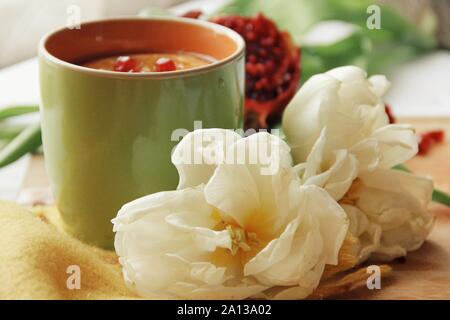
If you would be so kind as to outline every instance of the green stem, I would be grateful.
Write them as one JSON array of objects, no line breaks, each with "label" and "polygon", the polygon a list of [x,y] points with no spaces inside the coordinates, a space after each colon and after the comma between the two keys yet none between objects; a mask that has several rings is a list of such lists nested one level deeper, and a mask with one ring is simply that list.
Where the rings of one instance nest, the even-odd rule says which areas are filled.
[{"label": "green stem", "polygon": [[1,108],[0,111],[0,120],[3,120],[8,118],[26,114],[37,112],[39,111],[39,107],[37,106],[13,106],[11,107]]},{"label": "green stem", "polygon": [[26,127],[25,125],[17,125],[11,126],[13,125],[8,125],[6,126],[0,126],[0,140],[10,140],[14,138],[22,132]]},{"label": "green stem", "polygon": [[38,123],[29,126],[25,129],[17,136],[13,139],[4,147],[0,151],[0,168],[9,164],[17,160],[29,152],[33,152],[42,144],[41,135],[41,131],[40,124]]},{"label": "green stem", "polygon": [[[450,206],[450,194],[448,194],[440,190],[436,189],[433,190],[432,198],[433,202],[439,203],[448,206]],[[412,173],[412,172],[407,166],[403,164],[400,164],[396,166],[395,165],[394,169],[410,173]]]},{"label": "green stem", "polygon": [[450,206],[450,195],[442,191],[435,189],[433,192],[432,199],[434,202],[442,204],[448,206]]}]

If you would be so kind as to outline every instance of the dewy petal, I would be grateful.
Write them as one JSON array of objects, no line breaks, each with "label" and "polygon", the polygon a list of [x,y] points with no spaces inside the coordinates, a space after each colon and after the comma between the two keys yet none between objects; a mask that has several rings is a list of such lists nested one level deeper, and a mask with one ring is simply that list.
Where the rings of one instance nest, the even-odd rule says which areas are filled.
[{"label": "dewy petal", "polygon": [[213,174],[218,164],[223,162],[226,157],[227,149],[238,140],[242,138],[240,135],[231,130],[221,129],[201,129],[188,133],[175,148],[172,157],[172,162],[176,167],[180,177],[178,189],[182,189],[199,185],[203,183],[207,183],[209,179]]}]

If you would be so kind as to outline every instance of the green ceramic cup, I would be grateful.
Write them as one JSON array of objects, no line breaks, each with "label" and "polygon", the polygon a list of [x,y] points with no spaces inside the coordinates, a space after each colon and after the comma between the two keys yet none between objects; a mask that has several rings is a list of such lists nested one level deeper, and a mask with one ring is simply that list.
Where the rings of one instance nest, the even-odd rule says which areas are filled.
[{"label": "green ceramic cup", "polygon": [[[80,29],[62,29],[43,37],[39,47],[42,131],[46,164],[56,202],[64,227],[68,233],[88,243],[105,248],[113,248],[113,236],[111,220],[123,204],[139,197],[164,190],[176,189],[179,176],[170,160],[172,148],[178,143],[170,139],[174,129],[185,128],[193,131],[194,121],[202,121],[203,128],[237,128],[242,126],[244,91],[244,40],[236,33],[217,24],[191,19],[177,18],[126,18],[92,22],[81,25]],[[78,64],[97,58],[122,54],[177,51],[194,52],[214,57],[217,61],[211,64],[194,69],[160,73],[123,73],[85,68]]]}]

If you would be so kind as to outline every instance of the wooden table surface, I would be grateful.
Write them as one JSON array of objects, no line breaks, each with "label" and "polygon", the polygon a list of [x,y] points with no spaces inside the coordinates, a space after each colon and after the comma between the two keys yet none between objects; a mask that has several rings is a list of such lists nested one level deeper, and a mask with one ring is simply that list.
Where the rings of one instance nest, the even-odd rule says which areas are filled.
[{"label": "wooden table surface", "polygon": [[[426,243],[418,250],[409,254],[404,262],[394,262],[390,264],[393,268],[393,272],[389,278],[382,280],[382,288],[378,290],[369,290],[365,287],[340,297],[340,299],[450,299],[450,208],[435,204],[431,204],[430,209],[436,217],[436,223]],[[413,124],[419,132],[432,129],[444,129],[446,133],[446,143],[434,146],[427,156],[418,156],[406,163],[416,174],[434,177],[435,187],[450,193],[450,118],[410,118],[400,119],[400,122]],[[44,190],[48,190],[49,182],[45,172],[43,158],[35,155],[30,162],[19,199],[27,199],[31,190]]]}]

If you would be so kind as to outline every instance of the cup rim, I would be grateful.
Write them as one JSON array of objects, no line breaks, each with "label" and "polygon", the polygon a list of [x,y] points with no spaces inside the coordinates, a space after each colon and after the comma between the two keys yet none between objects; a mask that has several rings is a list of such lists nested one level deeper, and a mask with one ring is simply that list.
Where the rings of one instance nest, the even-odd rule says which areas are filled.
[{"label": "cup rim", "polygon": [[224,59],[202,66],[190,69],[174,71],[162,72],[126,73],[106,70],[102,70],[90,68],[71,63],[58,58],[49,52],[46,48],[46,44],[49,38],[58,33],[67,29],[67,27],[57,29],[48,33],[40,40],[38,49],[39,57],[70,70],[92,75],[117,78],[134,79],[149,79],[176,78],[200,74],[217,68],[221,66],[225,65],[238,59],[245,54],[245,41],[238,33],[231,29],[224,26],[207,21],[189,18],[179,17],[151,17],[125,16],[123,17],[91,20],[82,23],[81,26],[86,25],[105,22],[133,20],[172,21],[190,24],[200,26],[222,34],[234,41],[237,47],[234,53]]}]

